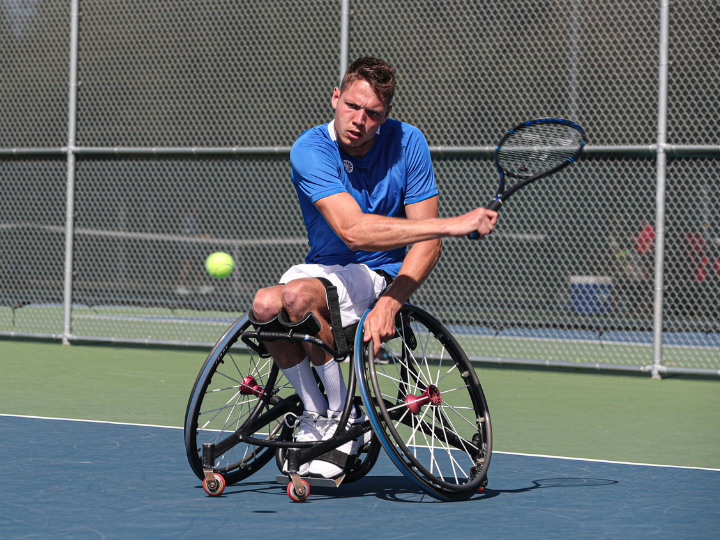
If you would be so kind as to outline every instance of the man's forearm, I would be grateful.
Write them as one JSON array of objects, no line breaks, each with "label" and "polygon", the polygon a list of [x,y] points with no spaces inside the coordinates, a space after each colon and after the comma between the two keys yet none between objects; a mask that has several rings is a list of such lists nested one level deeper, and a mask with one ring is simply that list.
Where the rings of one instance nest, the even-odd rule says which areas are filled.
[{"label": "man's forearm", "polygon": [[448,225],[452,218],[438,218],[418,220],[413,220],[366,214],[343,231],[342,238],[351,249],[356,250],[379,251],[387,251],[409,245],[450,236]]},{"label": "man's forearm", "polygon": [[315,204],[332,229],[346,244],[351,250],[386,251],[427,241],[453,236],[464,236],[476,231],[481,238],[492,231],[498,213],[482,208],[477,208],[462,215],[449,218],[439,218],[437,210],[437,196],[404,206],[408,218],[389,217],[380,215],[363,213],[358,204],[349,193],[338,193],[318,200]]},{"label": "man's forearm", "polygon": [[421,285],[430,273],[438,261],[441,253],[442,245],[440,240],[431,240],[414,244],[407,253],[399,273],[389,290],[377,303],[384,303],[395,312],[400,308]]}]

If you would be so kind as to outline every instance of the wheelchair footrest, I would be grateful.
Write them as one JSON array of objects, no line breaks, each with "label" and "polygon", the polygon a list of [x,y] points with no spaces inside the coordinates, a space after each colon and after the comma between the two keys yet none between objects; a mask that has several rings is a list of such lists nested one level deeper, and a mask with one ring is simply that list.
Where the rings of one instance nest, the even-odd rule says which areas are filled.
[{"label": "wheelchair footrest", "polygon": [[[310,477],[300,477],[304,480],[312,487],[321,487],[338,488],[346,476],[344,475],[336,479],[330,479]],[[281,475],[276,476],[276,483],[283,485],[289,484],[291,480],[289,476]]]}]

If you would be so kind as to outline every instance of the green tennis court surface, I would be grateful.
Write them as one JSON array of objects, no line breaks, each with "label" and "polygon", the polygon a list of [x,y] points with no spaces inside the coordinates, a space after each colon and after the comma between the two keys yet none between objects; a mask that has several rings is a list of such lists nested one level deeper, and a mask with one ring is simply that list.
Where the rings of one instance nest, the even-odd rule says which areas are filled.
[{"label": "green tennis court surface", "polygon": [[[720,385],[717,381],[686,378],[670,378],[658,381],[643,377],[510,369],[478,368],[479,378],[486,394],[493,423],[494,449],[500,451],[667,465],[720,468],[720,432],[715,428],[720,407]],[[0,340],[0,413],[174,426],[182,427],[188,397],[194,381],[208,351],[74,345]]]},{"label": "green tennis court surface", "polygon": [[[646,366],[652,364],[652,332],[602,332],[532,329],[509,327],[498,331],[488,328],[465,326],[452,326],[450,330],[470,357],[525,359],[590,364],[616,364]],[[73,308],[72,331],[77,336],[109,336],[131,340],[171,341],[214,344],[231,323],[241,316],[241,312],[200,311],[191,309],[149,308],[111,305],[91,306],[78,305]],[[669,332],[664,335],[663,361],[666,366],[720,370],[720,334],[696,332]],[[33,304],[17,309],[0,306],[0,331],[26,333],[60,335],[63,325],[63,308],[58,304]],[[527,315],[519,312],[507,316],[522,319]]]}]

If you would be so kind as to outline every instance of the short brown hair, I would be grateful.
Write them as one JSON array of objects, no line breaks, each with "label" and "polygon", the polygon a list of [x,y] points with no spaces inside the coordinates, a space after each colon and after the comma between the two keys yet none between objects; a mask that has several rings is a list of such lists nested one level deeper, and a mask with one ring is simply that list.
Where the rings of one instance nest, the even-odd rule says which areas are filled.
[{"label": "short brown hair", "polygon": [[354,61],[348,68],[343,77],[340,89],[341,92],[357,80],[363,80],[368,82],[377,95],[382,98],[386,107],[390,105],[394,94],[396,84],[395,69],[386,62],[382,60],[372,57],[361,57]]}]

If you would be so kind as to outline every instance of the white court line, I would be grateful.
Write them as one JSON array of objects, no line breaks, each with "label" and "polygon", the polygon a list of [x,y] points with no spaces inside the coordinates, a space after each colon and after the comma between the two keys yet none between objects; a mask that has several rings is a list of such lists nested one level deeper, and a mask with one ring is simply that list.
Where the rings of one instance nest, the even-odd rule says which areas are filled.
[{"label": "white court line", "polygon": [[[644,463],[617,461],[583,458],[535,454],[511,452],[494,451],[493,454],[501,454],[531,457],[570,460],[614,464],[669,468],[688,469],[694,470],[715,471],[720,472],[720,469],[712,468],[681,466]],[[7,414],[0,413],[0,417],[8,417],[51,420],[117,425],[160,428],[169,429],[184,429],[184,427],[131,423],[103,421],[65,418]],[[414,445],[420,448],[429,448],[429,447],[421,445]]]},{"label": "white court line", "polygon": [[665,465],[644,463],[617,461],[582,458],[534,454],[510,452],[493,451],[493,454],[502,454],[522,456],[547,458],[580,461],[614,464],[627,465],[632,465],[654,467],[656,467],[702,470],[707,471],[715,471],[720,472],[720,469],[715,468],[693,467],[685,466]]},{"label": "white court line", "polygon": [[7,417],[26,418],[33,419],[54,420],[76,422],[82,422],[102,424],[119,425],[129,426],[150,427],[169,429],[184,429],[183,427],[173,426],[168,426],[147,424],[116,422],[81,419],[50,417],[23,415],[6,414],[0,413],[0,417]]}]

